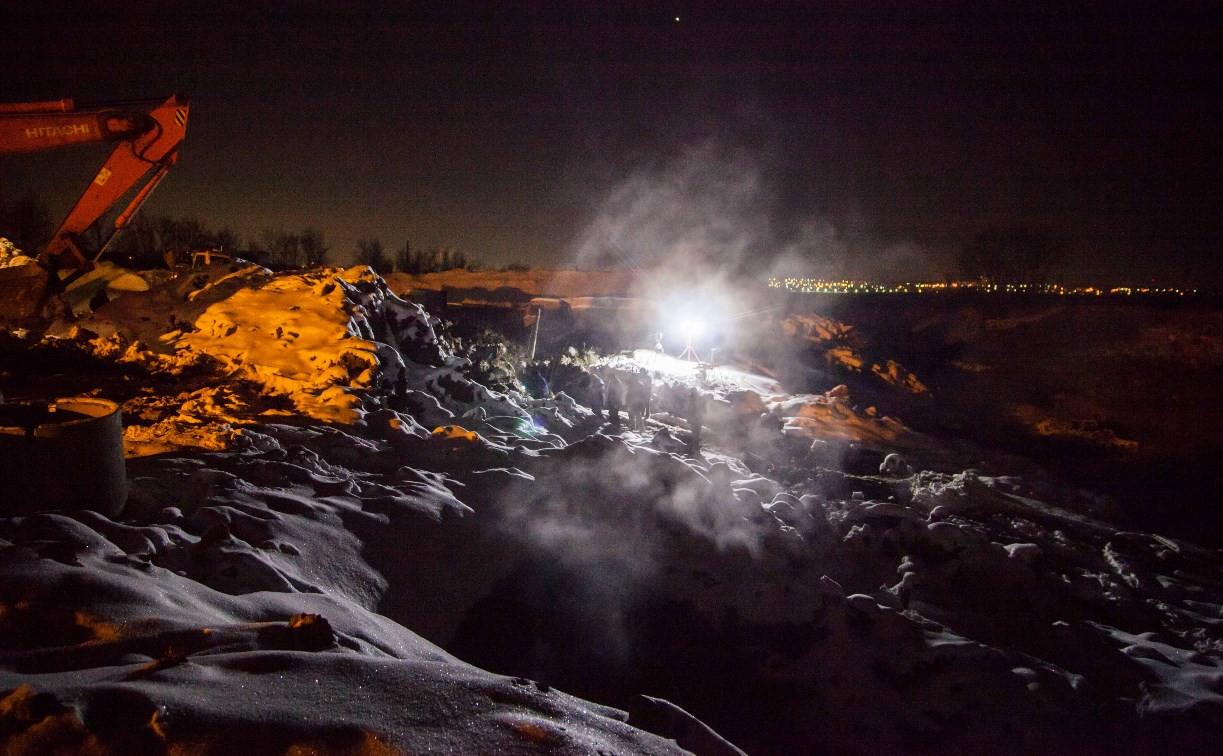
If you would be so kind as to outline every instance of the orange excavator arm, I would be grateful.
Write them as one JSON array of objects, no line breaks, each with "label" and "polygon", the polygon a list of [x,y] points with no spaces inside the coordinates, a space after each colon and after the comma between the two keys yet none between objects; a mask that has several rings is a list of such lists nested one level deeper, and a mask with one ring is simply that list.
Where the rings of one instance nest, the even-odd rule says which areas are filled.
[{"label": "orange excavator arm", "polygon": [[[186,95],[177,94],[163,101],[134,105],[77,109],[71,100],[32,103],[0,104],[0,153],[35,151],[83,143],[118,142],[112,153],[61,224],[47,246],[39,255],[39,263],[53,272],[63,269],[89,270],[117,232],[127,226],[134,214],[176,161],[179,147],[184,139],[190,104]],[[79,235],[110,209],[122,197],[143,181],[143,185],[114,222],[114,229],[95,256],[89,260],[78,244]]]}]

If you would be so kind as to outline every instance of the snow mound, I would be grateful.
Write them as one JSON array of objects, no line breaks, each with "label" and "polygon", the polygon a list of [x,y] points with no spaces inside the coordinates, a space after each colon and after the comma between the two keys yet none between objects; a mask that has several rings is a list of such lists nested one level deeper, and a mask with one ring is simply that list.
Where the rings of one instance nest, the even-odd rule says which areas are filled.
[{"label": "snow mound", "polygon": [[[269,426],[248,434],[249,451],[212,457],[148,458],[134,464],[128,514],[120,523],[89,512],[4,519],[0,629],[0,714],[7,752],[38,751],[53,742],[120,752],[133,749],[282,752],[291,748],[331,750],[357,747],[396,752],[681,752],[673,743],[629,727],[624,713],[580,700],[525,679],[494,675],[464,664],[401,626],[374,613],[388,582],[362,559],[363,544],[353,532],[382,532],[385,538],[472,513],[447,490],[445,478],[404,468],[393,447],[322,429]],[[386,475],[354,474],[321,457],[319,452]]]},{"label": "snow mound", "polygon": [[31,264],[35,262],[34,258],[27,256],[10,241],[6,238],[0,236],[0,268],[5,267],[14,267]]},{"label": "snow mound", "polygon": [[124,430],[129,455],[193,447],[208,449],[232,448],[244,425],[291,416],[342,424],[389,421],[378,414],[390,407],[400,425],[424,425],[424,431],[451,424],[492,437],[543,416],[566,428],[588,410],[549,399],[532,401],[492,391],[466,377],[467,362],[451,353],[438,338],[435,321],[420,307],[391,294],[384,280],[365,267],[279,274],[239,261],[178,275],[117,300],[77,324],[60,324],[50,330],[47,340],[82,348],[93,357],[194,385],[176,394],[148,393],[131,398],[123,409],[132,420]]},{"label": "snow mound", "polygon": [[867,344],[865,338],[850,325],[817,314],[793,314],[781,320],[780,325],[782,332],[796,338],[802,339],[824,350],[824,357],[828,365],[854,373],[868,372],[892,388],[916,396],[929,395],[929,389],[912,373],[894,360],[886,359],[879,363],[873,362],[861,354]]},{"label": "snow mound", "polygon": [[242,289],[227,298],[208,307],[195,322],[193,331],[180,335],[175,345],[179,349],[200,351],[219,361],[224,367],[262,385],[270,393],[290,397],[299,413],[322,420],[350,423],[358,419],[362,401],[353,391],[372,388],[379,366],[366,311],[354,297],[355,289],[347,279],[359,282],[363,273],[355,272],[338,276],[328,273],[278,277],[259,289]]},{"label": "snow mound", "polygon": [[[1117,528],[1089,493],[949,466],[934,441],[853,404],[849,388],[790,397],[769,377],[725,365],[713,370],[676,360],[613,358],[604,369],[652,371],[660,410],[645,431],[606,426],[568,395],[534,399],[474,382],[426,312],[398,298],[367,269],[273,275],[241,267],[220,269],[125,296],[61,339],[112,365],[138,366],[170,388],[139,393],[124,405],[129,445],[193,449],[129,460],[131,493],[122,519],[75,511],[0,518],[0,736],[9,750],[63,743],[115,752],[151,751],[674,752],[677,744],[633,729],[635,694],[647,691],[677,702],[651,709],[684,748],[733,752],[685,712],[689,711],[752,752],[1084,752],[1105,743],[1122,752],[1217,751],[1223,718],[1223,555],[1186,542]],[[703,450],[692,454],[685,406],[697,384],[708,406]],[[876,453],[861,475],[847,473],[836,454]],[[899,451],[910,464],[875,475],[880,463]],[[551,685],[628,710],[632,715],[560,693]]]},{"label": "snow mound", "polygon": [[784,432],[789,435],[802,436],[815,441],[842,440],[868,443],[885,448],[923,446],[920,436],[890,417],[878,417],[856,410],[844,400],[824,395],[794,395],[770,403],[770,409],[784,420]]}]

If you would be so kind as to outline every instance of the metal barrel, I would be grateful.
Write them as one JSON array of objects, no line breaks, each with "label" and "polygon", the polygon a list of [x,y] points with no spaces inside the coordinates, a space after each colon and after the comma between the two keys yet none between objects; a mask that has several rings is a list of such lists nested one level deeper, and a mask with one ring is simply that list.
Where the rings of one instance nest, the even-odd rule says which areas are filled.
[{"label": "metal barrel", "polygon": [[121,414],[118,403],[93,397],[68,397],[49,402],[17,402],[0,404],[0,516],[51,510],[94,510],[109,516],[119,515],[128,495],[123,451]]}]

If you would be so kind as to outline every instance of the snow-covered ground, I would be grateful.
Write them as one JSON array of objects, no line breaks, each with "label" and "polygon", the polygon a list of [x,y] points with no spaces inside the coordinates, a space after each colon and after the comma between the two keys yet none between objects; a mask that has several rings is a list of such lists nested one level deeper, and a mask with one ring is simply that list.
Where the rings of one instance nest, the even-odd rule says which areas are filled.
[{"label": "snow-covered ground", "polygon": [[[1182,540],[1119,528],[1094,494],[1000,471],[956,468],[964,455],[850,400],[844,389],[794,397],[753,366],[734,362],[707,368],[648,351],[616,357],[602,371],[652,374],[657,414],[643,430],[610,426],[564,392],[542,400],[477,384],[427,312],[397,297],[367,269],[278,275],[236,264],[152,281],[148,291],[127,293],[76,324],[60,324],[39,347],[121,367],[130,487],[127,509],[114,520],[85,510],[0,519],[0,735],[8,753],[46,753],[57,747],[108,752],[599,753],[734,752],[709,726],[750,753],[851,752],[1216,752],[1223,746],[1223,554]],[[701,453],[687,449],[692,389],[707,401]],[[849,475],[843,460],[899,452],[880,475]]]}]

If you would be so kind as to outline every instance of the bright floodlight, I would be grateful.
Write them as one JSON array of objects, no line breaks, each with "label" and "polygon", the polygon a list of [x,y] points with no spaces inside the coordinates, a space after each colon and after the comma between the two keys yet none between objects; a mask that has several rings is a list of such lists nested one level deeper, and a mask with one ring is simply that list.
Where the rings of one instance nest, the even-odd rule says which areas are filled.
[{"label": "bright floodlight", "polygon": [[684,321],[681,325],[681,331],[686,338],[690,340],[699,335],[703,329],[703,325],[702,321],[695,319],[691,319]]}]

